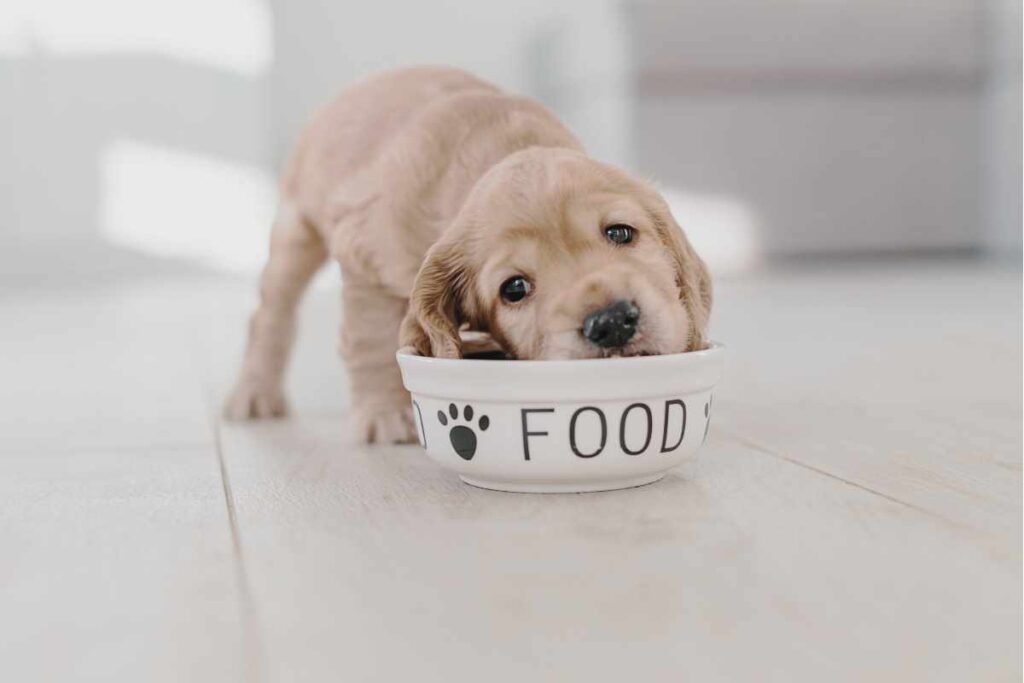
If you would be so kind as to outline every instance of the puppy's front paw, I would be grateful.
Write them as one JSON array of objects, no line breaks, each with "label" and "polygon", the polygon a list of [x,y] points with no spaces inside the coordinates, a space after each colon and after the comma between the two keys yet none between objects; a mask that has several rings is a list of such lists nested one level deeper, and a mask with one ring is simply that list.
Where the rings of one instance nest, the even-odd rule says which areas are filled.
[{"label": "puppy's front paw", "polygon": [[280,386],[257,380],[242,378],[237,384],[225,402],[223,414],[226,419],[236,421],[255,419],[275,418],[284,417],[288,413],[287,404]]},{"label": "puppy's front paw", "polygon": [[365,443],[396,444],[413,443],[417,440],[411,406],[405,405],[401,407],[374,409],[356,409],[352,416],[352,424],[356,438]]}]

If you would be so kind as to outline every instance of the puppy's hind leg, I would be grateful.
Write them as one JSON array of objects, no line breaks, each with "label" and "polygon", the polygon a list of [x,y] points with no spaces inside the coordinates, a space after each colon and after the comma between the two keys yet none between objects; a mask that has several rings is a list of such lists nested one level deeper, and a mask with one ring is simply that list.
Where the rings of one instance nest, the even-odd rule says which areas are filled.
[{"label": "puppy's hind leg", "polygon": [[260,279],[260,304],[250,320],[247,347],[242,368],[235,386],[224,406],[224,417],[237,420],[283,416],[287,411],[283,390],[283,380],[294,335],[296,306],[311,278],[326,259],[327,253],[321,238],[293,207],[282,203],[271,234],[270,256]]},{"label": "puppy's hind leg", "polygon": [[358,439],[372,443],[410,443],[416,440],[409,394],[404,388],[395,356],[399,341],[399,328],[408,306],[407,300],[393,295],[377,285],[364,284],[357,279],[343,276],[343,322],[341,331],[340,348],[349,374],[352,403],[352,425]]}]

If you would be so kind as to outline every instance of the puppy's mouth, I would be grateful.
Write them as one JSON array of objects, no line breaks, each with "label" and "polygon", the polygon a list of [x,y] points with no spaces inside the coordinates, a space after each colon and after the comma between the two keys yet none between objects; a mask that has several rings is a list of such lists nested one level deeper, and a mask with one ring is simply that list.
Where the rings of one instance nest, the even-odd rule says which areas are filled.
[{"label": "puppy's mouth", "polygon": [[649,341],[643,333],[643,328],[636,331],[627,343],[619,347],[603,348],[586,341],[583,329],[581,327],[577,332],[584,341],[584,347],[587,352],[580,357],[591,358],[616,358],[639,357],[659,355],[658,351],[652,347]]},{"label": "puppy's mouth", "polygon": [[613,349],[598,349],[599,353],[598,357],[605,358],[646,357],[644,356],[660,355],[656,352],[645,347],[633,347],[631,344],[624,347]]},{"label": "puppy's mouth", "polygon": [[564,329],[546,335],[546,341],[542,350],[538,357],[554,360],[587,359],[620,358],[655,356],[670,352],[659,343],[659,337],[642,324],[630,339],[622,346],[604,348],[589,341],[583,333],[582,327]]},{"label": "puppy's mouth", "polygon": [[609,357],[643,357],[645,356],[658,355],[653,352],[645,350],[623,350],[617,353],[615,352],[609,354]]}]

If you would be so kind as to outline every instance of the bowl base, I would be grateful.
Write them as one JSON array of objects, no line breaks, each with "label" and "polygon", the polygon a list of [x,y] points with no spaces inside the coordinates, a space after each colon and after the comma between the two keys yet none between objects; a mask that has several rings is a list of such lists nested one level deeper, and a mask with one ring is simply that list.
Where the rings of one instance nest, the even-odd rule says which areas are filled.
[{"label": "bowl base", "polygon": [[663,478],[667,472],[658,473],[617,479],[573,483],[559,482],[555,483],[499,481],[475,478],[460,475],[460,479],[466,484],[479,488],[498,491],[522,493],[581,493],[606,491],[637,487],[653,483]]}]

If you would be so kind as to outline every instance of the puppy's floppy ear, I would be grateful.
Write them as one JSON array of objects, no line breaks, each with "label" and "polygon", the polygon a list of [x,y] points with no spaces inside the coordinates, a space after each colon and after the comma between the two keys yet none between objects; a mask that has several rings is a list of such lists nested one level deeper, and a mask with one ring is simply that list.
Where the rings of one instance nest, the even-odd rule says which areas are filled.
[{"label": "puppy's floppy ear", "polygon": [[401,326],[400,338],[402,346],[413,346],[419,355],[443,358],[461,358],[462,352],[458,329],[462,321],[459,301],[467,286],[463,251],[459,241],[443,241],[435,244],[428,252],[415,280],[409,302],[409,309]]},{"label": "puppy's floppy ear", "polygon": [[707,347],[707,331],[712,305],[712,282],[707,267],[694,250],[666,204],[662,201],[662,216],[655,216],[656,227],[663,241],[669,249],[675,263],[677,284],[680,290],[680,297],[688,311],[692,326],[687,351],[701,350]]}]

